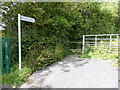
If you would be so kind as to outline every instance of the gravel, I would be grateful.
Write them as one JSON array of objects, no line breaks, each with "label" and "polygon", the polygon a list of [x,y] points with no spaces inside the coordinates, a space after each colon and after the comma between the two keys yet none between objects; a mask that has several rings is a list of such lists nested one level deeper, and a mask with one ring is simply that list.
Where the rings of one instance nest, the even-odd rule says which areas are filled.
[{"label": "gravel", "polygon": [[55,63],[49,66],[42,70],[38,71],[34,73],[29,77],[28,82],[22,85],[21,88],[118,88],[118,70],[110,64],[113,62],[110,60],[99,60],[88,58],[82,59],[78,58],[78,55],[72,55],[67,57],[61,61]]}]

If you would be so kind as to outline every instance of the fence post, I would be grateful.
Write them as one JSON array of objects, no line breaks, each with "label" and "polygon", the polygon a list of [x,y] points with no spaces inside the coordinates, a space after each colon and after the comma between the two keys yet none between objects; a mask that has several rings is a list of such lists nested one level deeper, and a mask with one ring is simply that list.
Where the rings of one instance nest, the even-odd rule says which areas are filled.
[{"label": "fence post", "polygon": [[6,63],[6,73],[10,73],[10,58],[9,45],[9,38],[7,37],[5,37],[5,51]]},{"label": "fence post", "polygon": [[110,51],[112,51],[112,35],[110,35]]},{"label": "fence post", "polygon": [[85,45],[85,35],[83,35],[83,44],[82,49],[82,53],[84,53]]},{"label": "fence post", "polygon": [[0,86],[2,83],[2,70],[3,72],[2,67],[2,38],[0,38]]}]

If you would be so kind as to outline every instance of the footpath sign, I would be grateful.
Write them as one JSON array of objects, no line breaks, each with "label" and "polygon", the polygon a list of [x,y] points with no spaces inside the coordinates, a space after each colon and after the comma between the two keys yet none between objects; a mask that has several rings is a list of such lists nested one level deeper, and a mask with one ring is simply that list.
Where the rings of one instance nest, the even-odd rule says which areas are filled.
[{"label": "footpath sign", "polygon": [[21,20],[29,22],[35,22],[35,19],[33,18],[28,17],[24,16],[21,15],[20,18]]},{"label": "footpath sign", "polygon": [[21,70],[21,21],[20,23],[21,19],[23,21],[31,22],[35,22],[35,19],[33,18],[28,17],[20,15],[19,13],[18,15],[18,39],[19,49],[18,47],[19,51],[19,70]]}]

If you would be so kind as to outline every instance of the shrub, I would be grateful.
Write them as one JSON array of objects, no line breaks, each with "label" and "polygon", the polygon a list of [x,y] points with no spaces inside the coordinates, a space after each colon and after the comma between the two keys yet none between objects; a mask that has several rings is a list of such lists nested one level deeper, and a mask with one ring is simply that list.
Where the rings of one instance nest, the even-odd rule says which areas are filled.
[{"label": "shrub", "polygon": [[43,46],[43,45],[38,46],[33,49],[29,51],[28,52],[28,53],[23,61],[23,66],[26,66],[32,69],[32,71],[34,71],[42,69],[51,64],[62,59],[64,56],[69,54],[69,47],[67,47],[68,45],[63,44],[65,43],[53,43],[51,44],[47,44]]},{"label": "shrub", "polygon": [[13,86],[17,86],[17,87],[24,83],[30,75],[31,73],[31,69],[26,67],[24,67],[24,69],[23,67],[21,71],[18,71],[17,69],[14,71],[12,71],[8,74],[6,74],[2,75],[2,84],[5,85],[6,85],[10,86],[8,85]]},{"label": "shrub", "polygon": [[54,56],[56,59],[60,59],[63,58],[64,54],[63,44],[59,43],[57,44],[56,44]]}]

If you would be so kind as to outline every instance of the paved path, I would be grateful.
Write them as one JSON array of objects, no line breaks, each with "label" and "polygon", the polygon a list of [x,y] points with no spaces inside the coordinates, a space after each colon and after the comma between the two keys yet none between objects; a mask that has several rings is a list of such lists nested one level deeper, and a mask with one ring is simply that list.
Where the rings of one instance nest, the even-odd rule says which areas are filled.
[{"label": "paved path", "polygon": [[66,57],[63,61],[57,62],[48,67],[43,70],[38,71],[31,75],[28,81],[28,82],[21,86],[21,88],[118,88],[118,70],[117,72],[116,68],[112,67],[111,62],[111,61],[100,60],[88,59],[82,59],[76,58],[79,56],[74,55]]}]

